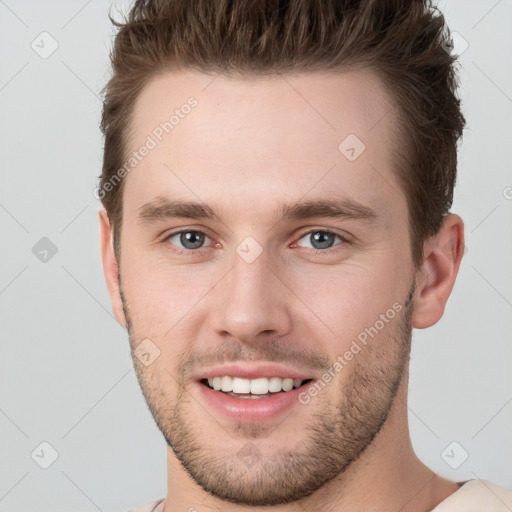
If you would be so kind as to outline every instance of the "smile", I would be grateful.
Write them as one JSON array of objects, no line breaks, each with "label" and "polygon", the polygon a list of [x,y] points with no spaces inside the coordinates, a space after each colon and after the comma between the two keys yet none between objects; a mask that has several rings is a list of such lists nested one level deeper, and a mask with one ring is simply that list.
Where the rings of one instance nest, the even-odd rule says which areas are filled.
[{"label": "smile", "polygon": [[299,394],[315,381],[311,379],[296,379],[275,377],[248,379],[239,377],[221,376],[202,379],[196,382],[201,399],[209,409],[226,418],[243,423],[253,423],[264,422],[282,414],[293,407],[307,407],[299,402]]},{"label": "smile", "polygon": [[260,398],[269,397],[272,393],[288,392],[300,386],[309,380],[275,377],[265,377],[250,379],[238,377],[224,376],[215,376],[201,381],[212,389],[226,393],[230,396],[237,396],[241,398]]}]

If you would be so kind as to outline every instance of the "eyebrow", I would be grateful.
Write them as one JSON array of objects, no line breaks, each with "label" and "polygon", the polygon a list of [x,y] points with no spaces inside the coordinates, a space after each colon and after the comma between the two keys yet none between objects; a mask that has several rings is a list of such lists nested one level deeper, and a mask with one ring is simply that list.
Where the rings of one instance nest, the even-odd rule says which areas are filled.
[{"label": "eyebrow", "polygon": [[[378,215],[372,208],[349,198],[340,198],[335,200],[329,199],[321,199],[298,202],[282,205],[274,211],[274,218],[281,220],[304,220],[316,218],[332,218],[373,222],[378,221]],[[201,202],[176,200],[170,200],[161,196],[139,207],[138,222],[144,224],[149,224],[164,220],[177,218],[190,219],[216,219],[221,220],[220,212],[213,207]]]}]

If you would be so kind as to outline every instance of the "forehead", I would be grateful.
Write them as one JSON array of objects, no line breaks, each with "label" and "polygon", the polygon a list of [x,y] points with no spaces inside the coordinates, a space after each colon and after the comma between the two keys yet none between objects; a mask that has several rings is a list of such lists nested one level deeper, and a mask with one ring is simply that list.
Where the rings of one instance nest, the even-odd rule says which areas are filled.
[{"label": "forehead", "polygon": [[376,75],[368,70],[340,73],[302,73],[249,78],[205,74],[193,71],[167,72],[152,79],[141,92],[136,102],[131,126],[129,154],[147,145],[152,147],[126,177],[125,197],[135,208],[158,196],[164,196],[215,201],[221,209],[227,197],[235,205],[236,200],[257,202],[263,207],[275,207],[275,202],[295,201],[307,194],[345,195],[383,207],[395,200],[399,187],[393,171],[393,156],[396,142],[392,101]]}]

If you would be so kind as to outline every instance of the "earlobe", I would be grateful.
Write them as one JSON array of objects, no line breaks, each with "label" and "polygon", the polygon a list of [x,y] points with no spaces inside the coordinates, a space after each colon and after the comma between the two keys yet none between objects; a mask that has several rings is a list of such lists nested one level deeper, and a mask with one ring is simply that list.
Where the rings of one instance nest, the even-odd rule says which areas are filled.
[{"label": "earlobe", "polygon": [[432,326],[439,321],[443,314],[446,304],[454,285],[463,254],[464,246],[464,227],[462,219],[458,215],[450,214],[444,218],[443,224],[438,233],[424,244],[424,259],[421,269],[417,272],[416,283],[415,303],[412,321],[414,328],[424,328]]},{"label": "earlobe", "polygon": [[125,329],[127,324],[123,308],[120,291],[120,285],[118,275],[118,264],[113,247],[110,223],[107,213],[105,209],[100,209],[99,214],[100,240],[102,261],[104,274],[111,302],[113,312],[116,319]]}]

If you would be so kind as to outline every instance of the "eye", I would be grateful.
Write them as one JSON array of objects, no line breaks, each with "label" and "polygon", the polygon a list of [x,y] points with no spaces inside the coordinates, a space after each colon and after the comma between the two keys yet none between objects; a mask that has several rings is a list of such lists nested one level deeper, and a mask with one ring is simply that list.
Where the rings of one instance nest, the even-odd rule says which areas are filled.
[{"label": "eye", "polygon": [[[191,252],[200,252],[200,250],[206,248],[204,245],[207,240],[212,241],[210,237],[201,231],[189,229],[186,229],[169,234],[162,242],[172,245],[178,253]],[[348,242],[344,237],[333,232],[325,230],[321,230],[315,229],[302,234],[299,240],[305,239],[312,245],[308,248],[318,252],[330,252],[331,249],[336,251],[336,246],[343,245]],[[342,243],[334,244],[337,237]],[[297,242],[296,244],[302,247],[307,247]]]},{"label": "eye", "polygon": [[[346,242],[346,239],[336,233],[324,230],[313,230],[303,234],[300,239],[304,238],[312,244],[311,249],[324,252],[328,252],[329,249],[333,248],[335,238],[339,238],[343,243]],[[298,244],[303,247],[305,246]],[[335,244],[338,245],[343,245],[341,244]]]},{"label": "eye", "polygon": [[206,239],[212,240],[207,235],[200,231],[194,230],[183,230],[173,233],[172,233],[165,238],[164,242],[169,242],[177,247],[178,252],[191,251],[203,248],[202,246]]}]

